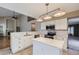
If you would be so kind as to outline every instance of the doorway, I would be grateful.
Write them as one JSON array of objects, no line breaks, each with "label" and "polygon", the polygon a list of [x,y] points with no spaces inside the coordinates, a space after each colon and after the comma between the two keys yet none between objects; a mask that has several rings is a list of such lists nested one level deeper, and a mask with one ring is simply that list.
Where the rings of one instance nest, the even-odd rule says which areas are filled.
[{"label": "doorway", "polygon": [[6,22],[6,35],[9,36],[11,32],[16,32],[16,20],[14,19],[7,19]]}]

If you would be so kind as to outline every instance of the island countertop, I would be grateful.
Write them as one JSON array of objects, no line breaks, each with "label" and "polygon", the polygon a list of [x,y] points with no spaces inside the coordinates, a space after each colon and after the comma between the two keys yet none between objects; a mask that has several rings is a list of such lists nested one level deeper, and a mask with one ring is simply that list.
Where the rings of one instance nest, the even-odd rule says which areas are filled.
[{"label": "island countertop", "polygon": [[63,40],[53,39],[40,37],[38,38],[34,38],[33,41],[41,42],[42,43],[55,47],[61,49],[63,49],[64,45],[64,41]]}]

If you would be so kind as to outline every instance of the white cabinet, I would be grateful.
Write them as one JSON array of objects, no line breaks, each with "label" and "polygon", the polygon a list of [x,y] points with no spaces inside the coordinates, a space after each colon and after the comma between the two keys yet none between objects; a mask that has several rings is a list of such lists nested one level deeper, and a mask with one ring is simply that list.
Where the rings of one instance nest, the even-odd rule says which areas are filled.
[{"label": "white cabinet", "polygon": [[12,53],[15,53],[19,51],[28,47],[32,45],[32,41],[33,37],[32,35],[26,35],[26,32],[21,32],[23,33],[19,32],[21,33],[15,32],[17,33],[11,33],[11,47]]},{"label": "white cabinet", "polygon": [[63,19],[55,20],[55,29],[58,30],[63,30],[61,29],[66,30],[67,30],[67,18]]},{"label": "white cabinet", "polygon": [[54,20],[52,21],[42,22],[41,25],[41,30],[46,30],[46,26],[49,25],[54,25]]},{"label": "white cabinet", "polygon": [[67,30],[67,25],[68,27],[67,22],[67,18],[65,18],[63,19],[53,20],[45,22],[42,22],[41,25],[41,30],[46,30],[46,26],[49,25],[55,25],[55,29],[58,30]]},{"label": "white cabinet", "polygon": [[33,41],[33,55],[61,55],[62,53],[61,49],[57,48],[53,46],[48,45],[41,42],[35,41]]},{"label": "white cabinet", "polygon": [[[31,45],[32,45],[32,42],[33,36],[26,36],[22,37],[23,42],[22,40],[23,44],[24,48],[25,48]],[[30,45],[30,43],[31,43],[31,44]],[[25,47],[25,46],[26,46],[26,47]]]}]

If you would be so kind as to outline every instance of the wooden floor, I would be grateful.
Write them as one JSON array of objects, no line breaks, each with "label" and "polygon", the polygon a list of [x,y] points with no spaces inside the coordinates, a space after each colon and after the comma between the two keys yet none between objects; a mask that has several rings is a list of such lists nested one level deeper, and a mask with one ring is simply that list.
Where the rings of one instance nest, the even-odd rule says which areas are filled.
[{"label": "wooden floor", "polygon": [[20,51],[15,54],[12,54],[9,48],[1,49],[0,50],[0,55],[32,55],[32,47],[30,47],[25,49],[21,51]]},{"label": "wooden floor", "polygon": [[15,54],[13,55],[32,55],[32,47],[30,47],[28,48],[18,52]]},{"label": "wooden floor", "polygon": [[0,49],[6,48],[10,46],[10,39],[7,37],[0,37]]}]

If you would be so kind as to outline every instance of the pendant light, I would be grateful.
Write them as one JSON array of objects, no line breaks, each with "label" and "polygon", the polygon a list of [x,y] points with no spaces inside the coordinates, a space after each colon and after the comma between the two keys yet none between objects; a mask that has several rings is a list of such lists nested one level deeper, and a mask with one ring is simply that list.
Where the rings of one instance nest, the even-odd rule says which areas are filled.
[{"label": "pendant light", "polygon": [[46,8],[46,13],[48,14],[44,15],[43,19],[46,20],[48,20],[52,18],[50,15],[49,17],[48,10],[49,3],[47,3],[45,4]]},{"label": "pendant light", "polygon": [[66,14],[66,12],[60,8],[57,8],[51,11],[48,11],[48,9],[49,3],[47,3],[45,4],[46,8],[46,13],[39,16],[38,20],[36,21],[42,22],[43,21],[52,19],[52,17],[60,17]]},{"label": "pendant light", "polygon": [[55,12],[53,16],[56,17],[60,17],[66,14],[66,12],[64,10],[60,9],[58,10],[60,11]]},{"label": "pendant light", "polygon": [[48,15],[48,9],[49,3],[47,3],[45,4],[46,8],[46,14],[41,15],[38,19],[37,21],[39,22],[43,22],[42,21],[51,19],[52,17]]},{"label": "pendant light", "polygon": [[38,22],[42,22],[44,20],[42,18],[38,18],[37,20]]}]

